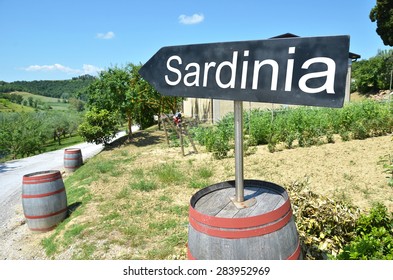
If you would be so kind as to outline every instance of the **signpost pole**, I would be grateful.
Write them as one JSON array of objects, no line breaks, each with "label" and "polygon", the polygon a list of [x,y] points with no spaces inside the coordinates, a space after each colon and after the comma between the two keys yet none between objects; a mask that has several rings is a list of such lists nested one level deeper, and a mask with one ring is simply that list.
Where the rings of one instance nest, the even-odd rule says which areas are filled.
[{"label": "signpost pole", "polygon": [[234,101],[234,112],[235,134],[235,184],[236,188],[235,197],[236,202],[244,202],[244,183],[243,160],[243,101]]},{"label": "signpost pole", "polygon": [[231,198],[231,199],[237,209],[248,208],[256,204],[256,200],[254,196],[251,199],[245,200],[244,191],[244,176],[243,161],[244,157],[243,150],[243,101],[238,101],[234,100],[234,110],[235,142],[235,196]]}]

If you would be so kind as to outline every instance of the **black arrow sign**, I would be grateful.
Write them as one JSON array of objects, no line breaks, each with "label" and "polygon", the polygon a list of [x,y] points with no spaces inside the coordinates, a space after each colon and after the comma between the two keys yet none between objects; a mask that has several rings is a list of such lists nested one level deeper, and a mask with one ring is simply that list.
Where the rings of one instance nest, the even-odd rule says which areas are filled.
[{"label": "black arrow sign", "polygon": [[344,102],[349,50],[349,36],[329,36],[327,37],[304,37],[250,41],[189,45],[165,47],[161,48],[140,70],[142,77],[164,95],[185,97],[208,98],[232,100],[329,107],[342,107]]}]

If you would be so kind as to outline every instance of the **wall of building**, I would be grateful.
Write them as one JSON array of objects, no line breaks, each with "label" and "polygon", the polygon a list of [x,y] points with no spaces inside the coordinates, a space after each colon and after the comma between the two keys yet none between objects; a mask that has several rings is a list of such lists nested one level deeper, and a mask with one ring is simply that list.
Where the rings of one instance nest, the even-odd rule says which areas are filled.
[{"label": "wall of building", "polygon": [[[234,111],[234,102],[230,100],[205,99],[201,98],[187,98],[183,103],[183,113],[185,117],[194,118],[202,121],[211,122],[216,122],[229,113]],[[275,110],[279,109],[283,107],[288,107],[288,105],[276,104],[269,103],[249,102],[243,102],[243,110],[262,109],[268,109]],[[350,95],[351,73],[352,62],[349,58],[348,65],[347,80],[345,94],[345,103],[350,102]]]},{"label": "wall of building", "polygon": [[[234,112],[234,101],[228,100],[207,99],[199,98],[187,98],[183,103],[183,113],[185,117],[194,118],[202,121],[211,122],[216,122],[229,113]],[[243,110],[262,109],[270,109],[274,110],[279,109],[286,105],[266,103],[254,102],[243,102]]]}]

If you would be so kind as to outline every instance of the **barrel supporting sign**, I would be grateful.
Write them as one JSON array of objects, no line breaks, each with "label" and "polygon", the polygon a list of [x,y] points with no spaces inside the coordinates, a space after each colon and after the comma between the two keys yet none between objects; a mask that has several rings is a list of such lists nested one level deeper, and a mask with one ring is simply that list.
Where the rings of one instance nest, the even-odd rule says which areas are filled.
[{"label": "barrel supporting sign", "polygon": [[257,201],[253,206],[246,209],[238,209],[228,198],[235,189],[235,181],[229,181],[216,184],[203,189],[196,193],[191,199],[189,210],[189,225],[188,258],[193,259],[296,259],[301,258],[300,243],[293,217],[290,201],[287,193],[284,188],[272,183],[256,180],[244,180],[245,189],[244,190],[246,197],[253,198]]}]

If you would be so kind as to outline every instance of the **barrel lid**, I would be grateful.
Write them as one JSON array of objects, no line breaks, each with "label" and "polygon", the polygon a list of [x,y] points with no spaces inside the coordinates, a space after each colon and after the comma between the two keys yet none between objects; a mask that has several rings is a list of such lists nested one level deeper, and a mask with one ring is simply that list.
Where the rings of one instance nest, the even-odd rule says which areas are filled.
[{"label": "barrel lid", "polygon": [[245,200],[255,198],[256,202],[254,205],[248,208],[240,209],[235,206],[231,200],[235,193],[235,181],[230,181],[224,182],[213,185],[201,190],[194,195],[191,200],[191,207],[197,212],[203,215],[214,217],[231,218],[243,218],[262,215],[282,209],[282,212],[287,212],[290,207],[288,194],[282,187],[270,182],[255,180],[244,180],[244,192]]},{"label": "barrel lid", "polygon": [[58,170],[47,170],[45,171],[40,171],[27,174],[24,175],[24,177],[39,177],[44,176],[56,174],[61,172]]},{"label": "barrel lid", "polygon": [[66,147],[65,152],[73,153],[77,153],[81,152],[81,149],[79,148],[67,148]]},{"label": "barrel lid", "polygon": [[46,171],[40,171],[32,173],[26,174],[23,177],[23,184],[35,184],[39,183],[50,182],[60,179],[62,179],[62,176],[59,170],[48,170]]}]

